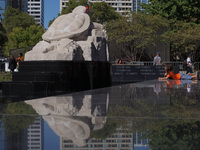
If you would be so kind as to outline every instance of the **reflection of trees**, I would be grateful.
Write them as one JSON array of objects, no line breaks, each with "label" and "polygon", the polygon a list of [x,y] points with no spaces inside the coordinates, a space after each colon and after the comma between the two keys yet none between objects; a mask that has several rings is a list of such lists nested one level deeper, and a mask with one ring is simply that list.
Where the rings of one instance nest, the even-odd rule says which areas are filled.
[{"label": "reflection of trees", "polygon": [[8,104],[6,110],[5,108],[5,113],[9,115],[3,115],[2,120],[6,134],[9,135],[13,135],[11,134],[16,133],[18,132],[22,129],[26,129],[27,128],[31,125],[32,125],[36,117],[36,113],[32,107],[23,102],[20,102],[16,103],[12,103]]},{"label": "reflection of trees", "polygon": [[149,139],[151,139],[149,145],[153,148],[165,150],[190,150],[199,149],[200,145],[199,141],[200,139],[200,123],[199,121],[193,122],[195,121],[188,122],[190,121],[183,123],[177,123],[170,125],[167,126],[161,129],[157,130],[150,131],[147,136],[148,136]]},{"label": "reflection of trees", "polygon": [[95,131],[91,131],[91,138],[102,139],[104,139],[110,136],[114,133],[115,133],[117,128],[121,125],[121,123],[119,119],[109,118],[108,118],[106,122],[106,123],[102,129],[96,130]]},{"label": "reflection of trees", "polygon": [[[170,103],[166,104],[158,104],[155,102],[142,101],[141,99],[137,98],[124,105],[110,105],[108,117],[118,116],[117,120],[121,117],[129,117],[132,119],[124,119],[119,122],[124,122],[128,120],[131,125],[131,130],[146,133],[143,137],[144,139],[148,138],[150,140],[149,144],[152,149],[173,150],[189,150],[198,149],[200,145],[199,140],[200,142],[200,121],[195,121],[200,119],[200,107],[199,94],[195,92],[191,94],[180,92],[176,92],[174,90],[170,92]],[[119,124],[123,126],[125,124]],[[114,122],[119,123],[118,121]],[[128,127],[126,124],[126,128]]]}]

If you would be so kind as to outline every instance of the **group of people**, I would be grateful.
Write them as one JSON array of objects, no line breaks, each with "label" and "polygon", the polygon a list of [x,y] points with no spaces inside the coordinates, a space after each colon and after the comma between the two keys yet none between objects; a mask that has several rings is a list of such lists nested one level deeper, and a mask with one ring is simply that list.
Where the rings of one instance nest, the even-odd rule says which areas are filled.
[{"label": "group of people", "polygon": [[[164,77],[160,77],[159,80],[172,79],[180,80],[178,79],[187,80],[197,79],[197,74],[195,73],[193,73],[192,69],[191,54],[189,54],[186,61],[187,61],[187,69],[186,74],[180,73],[176,73],[172,70],[174,70],[174,66],[172,65],[165,65],[165,75]],[[153,65],[161,65],[161,59],[160,54],[158,51],[157,54],[154,58]]]},{"label": "group of people", "polygon": [[195,79],[196,81],[197,77],[197,74],[195,73],[190,73],[186,74],[180,73],[176,73],[172,70],[174,70],[174,66],[172,65],[165,65],[165,73],[164,77],[160,77],[157,79],[162,80],[170,79],[181,80],[191,80]]},{"label": "group of people", "polygon": [[11,55],[10,53],[9,58],[9,65],[8,67],[13,73],[14,71],[17,67],[19,67],[20,62],[24,60],[23,54],[21,53],[19,53],[18,56],[17,61],[12,53]]}]

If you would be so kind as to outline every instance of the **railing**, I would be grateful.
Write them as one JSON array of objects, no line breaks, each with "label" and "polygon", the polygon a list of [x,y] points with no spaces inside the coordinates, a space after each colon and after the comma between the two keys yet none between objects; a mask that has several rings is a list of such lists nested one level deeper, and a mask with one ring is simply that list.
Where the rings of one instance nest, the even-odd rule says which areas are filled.
[{"label": "railing", "polygon": [[183,62],[175,61],[166,61],[161,63],[163,64],[161,65],[169,64],[179,66],[179,71],[185,71],[184,67],[183,66]]},{"label": "railing", "polygon": [[[161,63],[163,64],[161,65],[170,64],[179,66],[179,70],[182,71],[186,71],[186,70],[183,66],[183,62],[181,61],[166,61]],[[152,65],[153,65],[153,62],[151,61],[133,61],[129,62],[125,64],[122,65],[149,65],[147,66]],[[195,62],[193,65],[193,69],[196,73],[196,71],[200,71],[200,62]]]}]

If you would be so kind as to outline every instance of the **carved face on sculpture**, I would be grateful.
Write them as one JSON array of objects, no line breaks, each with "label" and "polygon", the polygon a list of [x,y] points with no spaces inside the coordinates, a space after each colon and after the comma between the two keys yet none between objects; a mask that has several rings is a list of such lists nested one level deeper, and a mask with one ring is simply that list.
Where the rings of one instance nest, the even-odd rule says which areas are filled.
[{"label": "carved face on sculpture", "polygon": [[60,16],[54,21],[46,32],[42,35],[43,40],[48,41],[55,41],[60,40],[64,38],[73,38],[83,34],[89,29],[90,23],[90,19],[88,15],[87,13],[86,15],[86,8],[83,6],[78,6],[71,13],[64,15]]}]

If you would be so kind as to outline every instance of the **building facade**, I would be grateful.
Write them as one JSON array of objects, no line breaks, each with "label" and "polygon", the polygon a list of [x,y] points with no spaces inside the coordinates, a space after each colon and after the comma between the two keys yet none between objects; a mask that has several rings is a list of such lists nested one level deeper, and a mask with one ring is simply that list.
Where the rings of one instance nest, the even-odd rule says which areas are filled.
[{"label": "building facade", "polygon": [[27,0],[6,0],[6,6],[10,6],[14,8],[18,9],[23,12],[27,12]]},{"label": "building facade", "polygon": [[[102,2],[102,1],[106,2],[106,3],[114,8],[116,12],[118,12],[123,15],[124,15],[128,12],[132,11],[137,12],[138,10],[142,10],[141,6],[139,5],[142,3],[148,3],[148,0],[88,0],[88,1],[93,3],[98,2]],[[64,7],[65,9],[66,7],[66,3],[70,0],[60,0],[60,13]]]},{"label": "building facade", "polygon": [[0,22],[3,16],[4,11],[5,12],[7,2],[6,4],[6,0],[0,0]]},{"label": "building facade", "polygon": [[43,28],[44,24],[44,0],[28,0],[28,9],[27,11],[30,15],[34,17],[38,24],[40,24]]},{"label": "building facade", "polygon": [[30,126],[27,130],[27,148],[28,146],[27,150],[43,150],[44,148],[44,132],[43,134],[44,130],[43,119],[41,117],[37,118],[34,122],[34,124]]},{"label": "building facade", "polygon": [[39,24],[43,27],[44,25],[44,0],[0,0],[0,21],[3,17],[3,13],[4,13],[6,8],[8,7],[6,6],[10,6],[14,8],[18,9],[22,12],[26,12],[30,14],[30,15],[34,17],[34,18],[37,22]]}]

